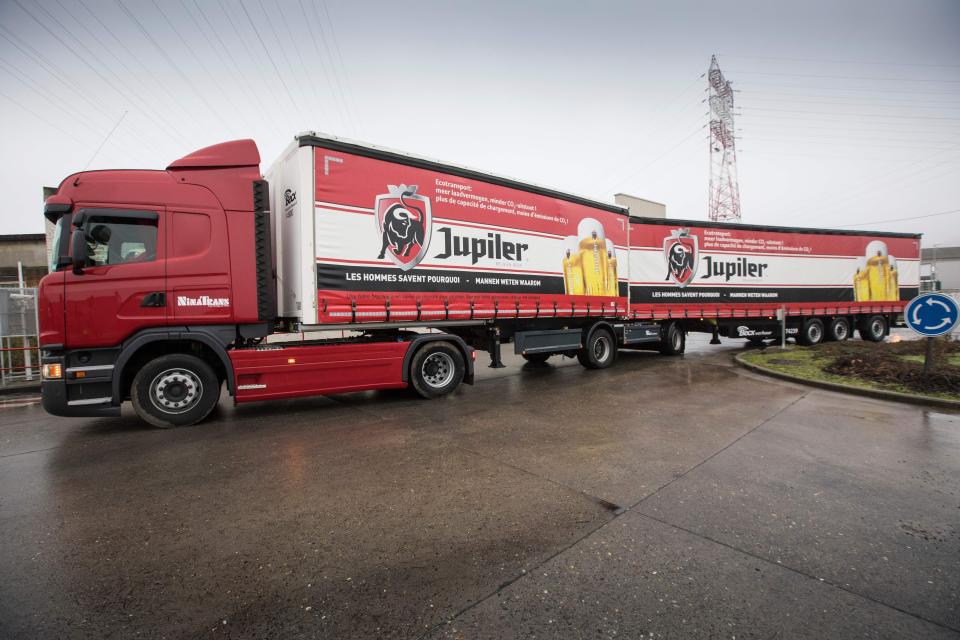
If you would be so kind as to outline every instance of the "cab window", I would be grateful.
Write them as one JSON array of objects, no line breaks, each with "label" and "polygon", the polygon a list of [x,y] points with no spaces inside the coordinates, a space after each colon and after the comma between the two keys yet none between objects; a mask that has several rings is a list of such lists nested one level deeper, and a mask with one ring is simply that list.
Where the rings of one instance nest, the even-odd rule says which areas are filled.
[{"label": "cab window", "polygon": [[93,215],[85,218],[82,229],[87,245],[87,254],[86,267],[148,262],[156,259],[157,247],[157,219],[129,217],[115,217],[100,215]]}]

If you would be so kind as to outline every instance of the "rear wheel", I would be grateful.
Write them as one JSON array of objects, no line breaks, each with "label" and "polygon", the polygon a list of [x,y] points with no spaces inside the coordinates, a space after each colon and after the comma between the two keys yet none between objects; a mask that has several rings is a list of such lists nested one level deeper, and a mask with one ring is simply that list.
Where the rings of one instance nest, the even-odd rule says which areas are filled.
[{"label": "rear wheel", "polygon": [[861,339],[873,342],[881,342],[886,335],[888,330],[888,324],[886,318],[881,315],[874,315],[867,318],[860,323],[859,332]]},{"label": "rear wheel", "polygon": [[849,321],[845,318],[840,317],[832,319],[827,328],[827,334],[826,339],[832,341],[842,341],[847,340],[850,336],[851,331]]},{"label": "rear wheel", "polygon": [[825,335],[823,322],[817,318],[812,318],[805,320],[800,330],[799,340],[802,345],[811,346],[818,344],[823,341]]},{"label": "rear wheel", "polygon": [[221,382],[209,364],[195,356],[184,354],[170,354],[148,362],[134,377],[131,388],[131,401],[139,417],[155,427],[166,428],[193,425],[207,417],[219,400]]},{"label": "rear wheel", "polygon": [[617,352],[613,334],[605,328],[598,328],[590,334],[583,348],[581,348],[577,355],[579,362],[585,367],[591,369],[602,369],[611,366],[615,361]]},{"label": "rear wheel", "polygon": [[675,355],[682,354],[685,349],[685,333],[676,322],[672,322],[664,329],[659,352],[663,355]]},{"label": "rear wheel", "polygon": [[528,362],[535,364],[545,364],[552,354],[546,353],[535,353],[533,354],[522,354],[522,357]]},{"label": "rear wheel", "polygon": [[425,344],[415,353],[410,366],[410,380],[416,392],[425,398],[433,398],[448,394],[456,388],[463,379],[465,367],[462,354],[453,344],[443,341],[433,341]]}]

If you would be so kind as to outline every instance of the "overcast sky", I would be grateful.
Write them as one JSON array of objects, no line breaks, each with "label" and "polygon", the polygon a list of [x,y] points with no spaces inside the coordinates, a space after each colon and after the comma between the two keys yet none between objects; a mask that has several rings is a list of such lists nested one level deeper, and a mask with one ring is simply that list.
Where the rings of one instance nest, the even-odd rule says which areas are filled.
[{"label": "overcast sky", "polygon": [[42,232],[42,189],[83,168],[161,168],[194,149],[225,140],[250,137],[258,142],[265,171],[297,131],[318,130],[470,166],[609,201],[618,190],[665,203],[670,217],[706,219],[709,176],[704,73],[713,53],[736,88],[739,172],[743,220],[751,223],[861,228],[925,233],[924,244],[960,245],[960,0],[931,0],[663,2],[417,2],[374,2],[322,0],[0,0],[0,135],[3,139],[0,233]]}]

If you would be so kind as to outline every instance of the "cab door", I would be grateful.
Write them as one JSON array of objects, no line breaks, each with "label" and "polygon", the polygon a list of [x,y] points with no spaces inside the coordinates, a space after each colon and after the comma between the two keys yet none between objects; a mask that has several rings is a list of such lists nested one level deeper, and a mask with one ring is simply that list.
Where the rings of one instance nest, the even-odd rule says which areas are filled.
[{"label": "cab door", "polygon": [[74,212],[70,255],[76,256],[77,242],[84,242],[86,257],[81,269],[66,270],[64,286],[65,295],[66,343],[67,348],[89,348],[118,346],[122,341],[141,329],[166,326],[167,322],[165,232],[165,207],[146,207],[140,206],[129,208],[80,208]]}]

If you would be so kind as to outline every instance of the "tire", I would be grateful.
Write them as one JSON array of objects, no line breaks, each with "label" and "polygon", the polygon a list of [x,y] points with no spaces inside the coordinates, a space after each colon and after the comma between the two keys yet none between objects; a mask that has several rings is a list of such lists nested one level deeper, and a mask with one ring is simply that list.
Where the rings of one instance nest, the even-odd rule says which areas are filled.
[{"label": "tire", "polygon": [[605,328],[596,328],[589,336],[583,348],[578,351],[577,357],[582,366],[589,369],[602,369],[610,366],[616,361],[617,349],[613,334]]},{"label": "tire", "polygon": [[546,363],[552,354],[546,353],[535,353],[533,354],[522,354],[522,357],[528,362],[535,364],[542,364]]},{"label": "tire", "polygon": [[825,332],[823,322],[817,318],[806,319],[801,328],[798,340],[803,346],[813,346],[822,342],[825,336]]},{"label": "tire", "polygon": [[193,425],[207,417],[219,401],[221,386],[220,380],[209,364],[195,356],[184,354],[169,354],[148,362],[134,377],[131,388],[131,400],[138,416],[151,425],[160,428],[169,428]]},{"label": "tire", "polygon": [[826,339],[829,341],[845,341],[850,337],[851,331],[850,324],[847,318],[839,317],[831,320],[827,328]]},{"label": "tire", "polygon": [[682,354],[685,350],[685,333],[677,323],[673,322],[668,324],[659,349],[660,354],[669,356]]},{"label": "tire", "polygon": [[431,341],[420,347],[411,360],[409,378],[414,389],[421,396],[428,399],[442,396],[451,392],[460,384],[463,379],[465,368],[463,356],[458,348],[449,342],[443,341]]},{"label": "tire", "polygon": [[874,315],[869,317],[861,322],[858,331],[862,340],[873,342],[881,342],[887,334],[888,330],[888,324],[886,318],[881,315]]}]

